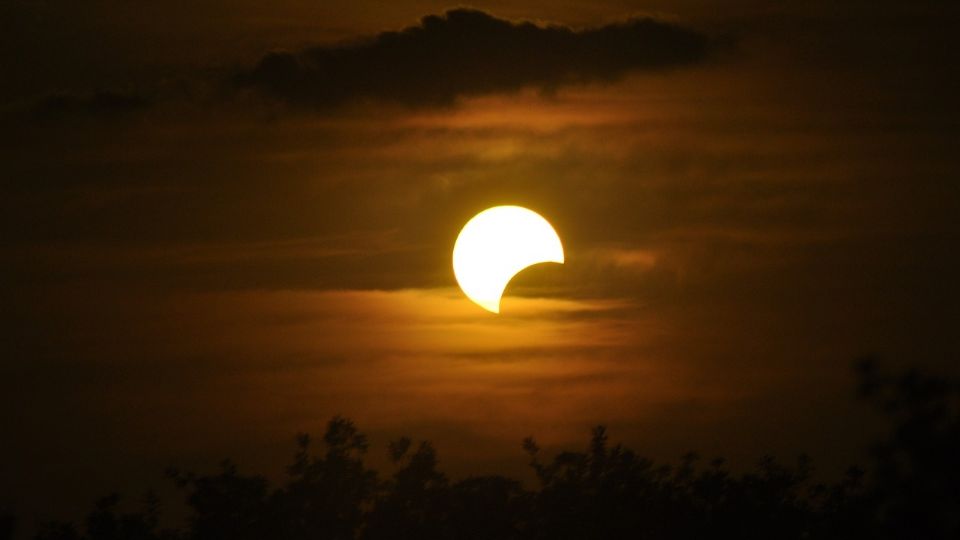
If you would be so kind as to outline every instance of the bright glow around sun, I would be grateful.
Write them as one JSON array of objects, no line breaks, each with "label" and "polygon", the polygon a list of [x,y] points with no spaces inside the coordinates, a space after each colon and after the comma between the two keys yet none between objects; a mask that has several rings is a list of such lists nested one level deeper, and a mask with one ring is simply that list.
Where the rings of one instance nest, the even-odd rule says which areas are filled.
[{"label": "bright glow around sun", "polygon": [[466,296],[485,309],[494,313],[499,313],[501,296],[511,279],[519,272],[531,265],[545,262],[564,263],[564,253],[559,237],[549,222],[538,214],[528,209],[517,206],[496,206],[483,211],[472,218],[461,230],[453,250],[453,266],[455,277]]}]

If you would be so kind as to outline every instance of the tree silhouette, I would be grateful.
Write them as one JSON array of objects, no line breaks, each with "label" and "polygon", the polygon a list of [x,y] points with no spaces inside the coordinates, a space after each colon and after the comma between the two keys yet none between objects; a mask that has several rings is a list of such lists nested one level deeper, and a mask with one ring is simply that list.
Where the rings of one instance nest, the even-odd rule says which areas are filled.
[{"label": "tree silhouette", "polygon": [[896,375],[880,370],[874,359],[864,359],[858,365],[861,395],[869,399],[893,421],[894,429],[886,440],[873,446],[874,480],[871,494],[875,502],[876,518],[882,525],[883,536],[890,538],[960,538],[960,385],[957,381],[922,374],[915,370]]},{"label": "tree silhouette", "polygon": [[428,539],[446,537],[445,528],[449,511],[449,495],[450,487],[446,476],[437,470],[436,452],[428,442],[423,442],[412,454],[408,451],[410,446],[404,439],[391,445],[390,449],[391,457],[399,467],[391,479],[381,486],[381,492],[375,503],[362,537],[366,539],[423,538]]},{"label": "tree silhouette", "polygon": [[[120,513],[116,494],[100,499],[80,529],[69,523],[48,523],[35,537],[40,540],[296,540],[319,539],[352,540],[541,540],[639,538],[651,540],[721,538],[754,539],[949,539],[960,538],[960,388],[954,381],[912,372],[892,376],[867,359],[858,365],[860,395],[881,410],[891,422],[890,436],[875,446],[870,469],[851,467],[842,479],[832,484],[811,482],[812,462],[803,454],[789,465],[764,456],[752,470],[735,474],[720,457],[705,463],[694,453],[686,454],[676,465],[658,464],[610,440],[604,426],[595,427],[584,451],[563,451],[548,459],[532,437],[522,442],[537,483],[527,490],[519,481],[501,476],[484,476],[452,481],[439,469],[437,454],[430,442],[416,444],[404,437],[389,443],[387,450],[394,472],[384,480],[364,464],[369,443],[350,420],[337,416],[328,423],[320,451],[315,452],[309,435],[300,435],[286,482],[273,489],[263,476],[241,474],[234,464],[225,460],[218,472],[208,475],[170,471],[170,477],[182,488],[190,514],[184,530],[160,530],[156,497],[148,496],[140,512]],[[0,540],[12,536],[13,518],[0,518]]]},{"label": "tree silhouette", "polygon": [[348,419],[336,417],[329,422],[323,440],[326,446],[326,452],[320,456],[310,455],[310,437],[305,434],[298,436],[299,450],[292,465],[288,469],[291,478],[287,486],[274,493],[271,503],[276,510],[276,530],[284,539],[303,540],[320,537],[335,540],[353,539],[362,522],[364,510],[377,489],[376,473],[364,467],[363,458],[368,448],[366,439]]},{"label": "tree silhouette", "polygon": [[118,494],[111,494],[98,500],[93,511],[85,519],[85,533],[81,535],[73,524],[60,522],[48,523],[35,537],[44,540],[173,540],[181,536],[177,532],[158,529],[158,500],[152,494],[148,494],[143,504],[144,511],[120,514],[117,509],[121,499]]}]

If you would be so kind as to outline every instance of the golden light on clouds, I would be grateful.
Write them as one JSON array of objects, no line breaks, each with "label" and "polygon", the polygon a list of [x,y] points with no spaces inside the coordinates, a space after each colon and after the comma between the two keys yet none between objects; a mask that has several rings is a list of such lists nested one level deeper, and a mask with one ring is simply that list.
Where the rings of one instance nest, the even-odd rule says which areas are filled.
[{"label": "golden light on clouds", "polygon": [[[501,441],[508,448],[530,428],[545,436],[576,436],[579,429],[602,416],[619,420],[618,407],[625,401],[661,400],[675,390],[671,366],[651,361],[625,361],[625,351],[651,339],[659,330],[630,323],[635,307],[621,300],[509,296],[504,299],[504,312],[496,318],[473,305],[455,288],[395,290],[291,291],[226,292],[200,297],[195,303],[206,305],[196,323],[222,337],[206,340],[210,356],[231,358],[231,365],[247,365],[229,384],[249,397],[243,401],[283,412],[284,423],[269,427],[281,433],[343,410],[343,403],[350,402],[350,415],[374,431],[396,429],[396,423],[442,425],[467,422],[460,429]],[[518,419],[506,433],[495,420],[504,416]],[[265,394],[265,388],[284,388],[281,394]],[[231,400],[232,407],[247,407]],[[637,383],[645,390],[637,396]]]}]

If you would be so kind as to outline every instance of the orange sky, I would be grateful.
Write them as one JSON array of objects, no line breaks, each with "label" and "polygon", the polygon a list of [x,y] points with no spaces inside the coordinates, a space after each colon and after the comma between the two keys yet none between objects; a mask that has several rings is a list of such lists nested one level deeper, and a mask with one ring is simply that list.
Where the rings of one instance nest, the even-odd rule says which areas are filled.
[{"label": "orange sky", "polygon": [[[546,450],[583,446],[590,426],[601,422],[642,452],[669,459],[691,448],[745,465],[764,453],[811,453],[828,475],[857,459],[874,430],[864,409],[853,400],[851,363],[858,354],[878,353],[894,364],[951,368],[957,341],[956,115],[944,16],[919,5],[875,10],[867,3],[786,3],[773,10],[753,1],[717,6],[694,2],[499,2],[473,4],[499,17],[595,27],[642,13],[655,13],[724,40],[708,60],[671,69],[633,72],[606,82],[468,96],[441,107],[355,102],[324,111],[298,109],[254,92],[236,92],[224,81],[274,48],[293,49],[409,26],[449,5],[435,2],[238,2],[228,10],[205,1],[174,9],[96,1],[87,11],[56,2],[10,8],[21,28],[0,58],[10,60],[3,121],[4,289],[1,427],[5,431],[0,477],[39,513],[47,486],[61,486],[48,508],[81,509],[100,491],[160,484],[163,466],[208,467],[227,456],[277,475],[297,431],[318,431],[334,413],[353,417],[381,451],[384,441],[402,434],[434,440],[443,463],[456,474],[522,470],[521,438],[536,435]],[[482,311],[457,292],[449,258],[458,229],[476,212],[494,204],[526,205],[550,219],[564,241],[567,264],[532,268],[511,282],[501,318]],[[33,119],[22,110],[48,93],[84,96],[107,88],[145,93],[151,106],[128,116]]]}]

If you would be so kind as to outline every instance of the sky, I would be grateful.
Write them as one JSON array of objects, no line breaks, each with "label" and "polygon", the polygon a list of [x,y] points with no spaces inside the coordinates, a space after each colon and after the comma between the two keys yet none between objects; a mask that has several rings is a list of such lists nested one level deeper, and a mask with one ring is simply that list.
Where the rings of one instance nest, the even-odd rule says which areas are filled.
[{"label": "sky", "polygon": [[[0,502],[35,518],[72,517],[103,492],[163,485],[164,466],[209,469],[226,456],[253,470],[280,475],[299,432],[318,433],[334,414],[352,417],[373,441],[372,461],[384,460],[386,442],[401,435],[434,441],[444,467],[458,475],[522,472],[521,439],[532,434],[547,452],[585,446],[590,426],[603,423],[617,439],[652,457],[670,461],[690,449],[746,467],[767,453],[789,458],[806,451],[827,476],[861,459],[880,425],[855,396],[852,363],[862,354],[875,354],[889,365],[957,373],[960,221],[957,7],[945,2],[563,1],[472,2],[468,7],[432,1],[86,2],[13,0],[0,6],[0,227],[0,344]],[[565,246],[566,264],[533,266],[510,282],[499,317],[474,306],[457,288],[450,261],[455,236],[471,216],[498,203],[530,207],[552,222]]]}]

